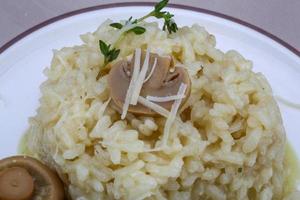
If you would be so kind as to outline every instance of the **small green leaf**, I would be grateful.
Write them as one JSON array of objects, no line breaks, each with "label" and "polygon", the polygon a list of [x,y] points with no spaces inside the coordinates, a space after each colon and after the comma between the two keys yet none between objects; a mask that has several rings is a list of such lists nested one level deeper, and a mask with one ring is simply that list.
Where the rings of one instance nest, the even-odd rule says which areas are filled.
[{"label": "small green leaf", "polygon": [[161,11],[168,3],[168,0],[163,0],[161,1],[155,5],[155,7],[154,11],[157,12]]},{"label": "small green leaf", "polygon": [[171,19],[174,15],[168,12],[165,12],[165,18],[167,19]]},{"label": "small green leaf", "polygon": [[110,25],[110,26],[118,29],[122,29],[123,25],[120,23],[113,23],[111,24]]},{"label": "small green leaf", "polygon": [[165,17],[165,13],[167,12],[163,11],[165,12],[156,12],[154,13],[154,17],[159,18],[157,19],[164,18]]},{"label": "small green leaf", "polygon": [[118,56],[120,52],[120,49],[116,49],[114,48],[110,50],[111,46],[110,44],[108,45],[104,42],[101,40],[99,40],[99,44],[101,53],[104,55],[104,63],[105,65],[110,62],[116,59]]},{"label": "small green leaf", "polygon": [[172,28],[173,32],[176,32],[178,29],[177,24],[174,22],[172,22]]},{"label": "small green leaf", "polygon": [[167,31],[171,34],[172,32],[176,32],[178,29],[177,25],[172,18],[174,15],[168,12],[166,12],[163,17],[165,21],[164,22],[163,28],[164,32],[165,30],[169,30]]},{"label": "small green leaf", "polygon": [[131,16],[126,22],[126,24],[131,21],[133,17]]},{"label": "small green leaf", "polygon": [[132,22],[133,17],[131,16],[125,23],[125,25],[130,24],[128,23],[135,24],[139,21],[136,19],[135,18]]},{"label": "small green leaf", "polygon": [[99,43],[100,49],[103,55],[106,56],[109,52],[109,48],[106,44],[106,43],[101,40],[99,40]]},{"label": "small green leaf", "polygon": [[162,31],[165,31],[167,26],[165,22],[162,29],[164,30]]},{"label": "small green leaf", "polygon": [[116,59],[118,56],[120,52],[120,49],[115,50],[117,49],[113,49],[111,53],[111,58],[110,56],[109,62],[110,62]]},{"label": "small green leaf", "polygon": [[145,28],[140,26],[137,26],[127,31],[128,32],[133,32],[138,35],[142,34],[147,30]]}]

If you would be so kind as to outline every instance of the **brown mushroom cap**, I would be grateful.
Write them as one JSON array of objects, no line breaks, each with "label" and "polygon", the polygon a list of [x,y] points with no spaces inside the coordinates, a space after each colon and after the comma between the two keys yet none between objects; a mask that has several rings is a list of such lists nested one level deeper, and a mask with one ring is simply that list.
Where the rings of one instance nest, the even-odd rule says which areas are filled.
[{"label": "brown mushroom cap", "polygon": [[[176,95],[182,83],[187,84],[187,88],[185,92],[185,97],[182,101],[181,106],[185,103],[190,93],[190,88],[191,82],[188,73],[184,68],[180,67],[174,67],[173,61],[171,57],[162,57],[150,52],[149,68],[146,77],[148,76],[150,72],[156,57],[157,59],[157,64],[150,79],[146,82],[143,85],[140,95],[144,97],[149,96],[155,96],[162,97]],[[127,91],[130,83],[131,77],[133,70],[135,55],[134,55],[131,61],[122,60],[114,64],[111,69],[109,73],[108,81],[108,85],[110,90],[110,94],[115,104],[122,110],[123,105],[125,101]],[[153,115],[158,114],[151,109],[140,104],[136,105],[130,105],[128,111],[137,114]],[[170,110],[174,101],[169,101],[167,102],[154,102],[157,104],[165,108],[165,109]],[[145,52],[142,52],[141,57],[141,65],[145,58]]]},{"label": "brown mushroom cap", "polygon": [[[64,188],[62,183],[54,171],[51,170],[46,166],[39,161],[33,158],[25,156],[13,156],[1,160],[0,163],[0,199],[6,200],[25,199],[23,200],[31,199],[34,197],[39,197],[45,200],[64,200]],[[14,199],[7,195],[12,193],[13,189],[17,190],[16,188],[12,187],[12,184],[2,183],[9,179],[12,180],[12,183],[17,180],[19,184],[18,191],[21,196],[21,191],[26,190],[23,188],[24,184],[29,191],[30,192],[26,193],[24,191],[23,196]],[[34,183],[34,188],[33,193],[31,192],[31,179]],[[1,193],[5,190],[10,190],[5,193]]]}]

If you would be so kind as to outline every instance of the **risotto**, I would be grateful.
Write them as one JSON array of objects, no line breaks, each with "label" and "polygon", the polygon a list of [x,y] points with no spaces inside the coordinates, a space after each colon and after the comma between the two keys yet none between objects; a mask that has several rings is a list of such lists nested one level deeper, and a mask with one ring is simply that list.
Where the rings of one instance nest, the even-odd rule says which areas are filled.
[{"label": "risotto", "polygon": [[[215,47],[216,43],[215,37],[199,25],[179,28],[175,33],[170,34],[160,29],[157,23],[138,22],[146,30],[143,34],[127,33],[118,43],[119,54],[117,59],[106,65],[106,58],[99,50],[99,40],[112,44],[120,35],[121,30],[109,25],[114,22],[107,20],[94,32],[81,35],[82,45],[55,50],[51,66],[44,71],[48,79],[40,86],[42,94],[36,116],[30,119],[30,127],[25,137],[26,147],[25,154],[39,158],[57,171],[64,182],[72,199],[85,200],[107,199],[136,200],[179,200],[214,199],[218,200],[233,199],[246,199],[275,200],[285,198],[284,179],[286,170],[284,165],[286,138],[279,109],[273,97],[271,88],[263,74],[252,72],[252,62],[246,59],[234,50],[223,52]],[[126,116],[122,119],[122,109],[117,109],[110,90],[109,75],[115,64],[123,60],[133,60],[137,49],[157,55],[172,57],[175,68],[183,68],[189,76],[189,94],[185,93],[186,101],[173,113],[173,107],[162,109],[164,114],[152,115],[131,113],[129,106]],[[299,194],[295,193],[286,199],[296,199]],[[144,98],[146,102],[158,105],[155,101]],[[165,138],[166,126],[170,131]],[[160,112],[151,107],[152,112]],[[167,124],[172,117],[173,123]]]}]

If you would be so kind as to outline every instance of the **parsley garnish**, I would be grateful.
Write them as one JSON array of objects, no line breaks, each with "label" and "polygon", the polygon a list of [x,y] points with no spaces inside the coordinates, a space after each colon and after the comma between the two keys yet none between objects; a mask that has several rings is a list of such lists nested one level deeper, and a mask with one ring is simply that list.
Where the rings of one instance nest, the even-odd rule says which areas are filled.
[{"label": "parsley garnish", "polygon": [[112,48],[111,50],[111,45],[109,44],[108,46],[104,41],[100,40],[99,39],[99,44],[101,52],[104,56],[104,63],[105,65],[114,60],[117,58],[120,52],[120,49]]}]

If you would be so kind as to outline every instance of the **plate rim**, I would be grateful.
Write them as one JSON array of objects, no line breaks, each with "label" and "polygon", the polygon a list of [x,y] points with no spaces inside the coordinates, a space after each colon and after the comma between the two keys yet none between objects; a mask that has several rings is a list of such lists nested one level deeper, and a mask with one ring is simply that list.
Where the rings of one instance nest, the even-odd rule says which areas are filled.
[{"label": "plate rim", "polygon": [[[115,8],[135,6],[154,6],[156,2],[121,2],[119,3],[112,3],[93,6],[80,9],[64,13],[60,15],[53,17],[38,24],[22,32],[10,40],[0,47],[0,54],[1,54],[22,39],[34,32],[46,26],[51,24],[69,17],[93,11],[106,9],[111,8]],[[300,51],[289,43],[269,32],[260,27],[235,17],[230,16],[225,14],[210,10],[199,7],[190,6],[178,4],[168,4],[167,7],[192,11],[222,18],[241,25],[249,28],[262,34],[276,42],[280,44],[289,50],[294,54],[300,58]]]}]

